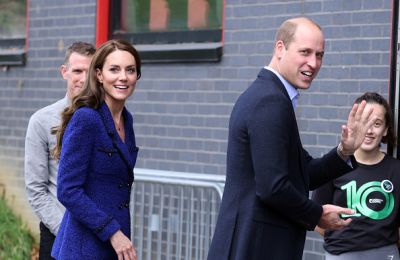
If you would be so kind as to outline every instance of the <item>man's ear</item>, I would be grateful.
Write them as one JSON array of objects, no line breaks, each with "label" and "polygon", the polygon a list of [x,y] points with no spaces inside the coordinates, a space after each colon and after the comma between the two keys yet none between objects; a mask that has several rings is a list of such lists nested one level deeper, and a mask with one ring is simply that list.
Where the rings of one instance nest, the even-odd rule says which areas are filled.
[{"label": "man's ear", "polygon": [[67,80],[67,73],[68,69],[66,65],[64,64],[60,66],[60,72],[63,78],[63,79]]},{"label": "man's ear", "polygon": [[280,40],[275,43],[275,49],[274,51],[276,56],[280,59],[282,57],[284,49],[285,50],[286,50],[285,46],[282,40]]}]

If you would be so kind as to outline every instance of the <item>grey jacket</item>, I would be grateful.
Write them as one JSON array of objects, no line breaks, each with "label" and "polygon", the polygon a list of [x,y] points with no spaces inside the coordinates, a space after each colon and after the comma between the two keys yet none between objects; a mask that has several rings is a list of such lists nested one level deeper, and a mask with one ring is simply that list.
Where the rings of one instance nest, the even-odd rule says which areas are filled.
[{"label": "grey jacket", "polygon": [[51,134],[51,128],[59,125],[61,119],[60,115],[69,102],[68,98],[66,97],[58,101],[35,112],[30,118],[27,130],[25,142],[25,183],[29,201],[30,204],[40,220],[53,234],[57,234],[65,209],[57,199],[56,190],[58,166],[58,161],[51,156],[50,151],[55,146],[56,140],[56,136]]}]

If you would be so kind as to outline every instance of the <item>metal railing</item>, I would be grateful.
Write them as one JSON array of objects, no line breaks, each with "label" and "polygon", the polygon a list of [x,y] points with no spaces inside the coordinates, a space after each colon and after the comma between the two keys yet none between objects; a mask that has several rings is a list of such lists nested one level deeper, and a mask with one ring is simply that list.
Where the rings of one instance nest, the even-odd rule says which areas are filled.
[{"label": "metal railing", "polygon": [[131,228],[132,240],[137,249],[139,259],[144,260],[201,260],[206,259],[216,223],[225,181],[225,176],[217,175],[174,172],[144,169],[135,169],[135,183],[133,187],[131,202]]}]

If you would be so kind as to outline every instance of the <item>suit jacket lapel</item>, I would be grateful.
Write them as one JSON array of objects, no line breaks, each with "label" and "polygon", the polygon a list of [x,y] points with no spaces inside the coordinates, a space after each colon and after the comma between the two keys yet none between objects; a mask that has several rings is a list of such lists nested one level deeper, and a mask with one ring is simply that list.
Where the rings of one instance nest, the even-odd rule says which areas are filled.
[{"label": "suit jacket lapel", "polygon": [[305,167],[304,162],[304,153],[298,128],[297,122],[294,110],[288,93],[285,87],[279,78],[271,71],[264,68],[260,71],[258,77],[262,78],[264,77],[270,79],[272,79],[274,83],[274,87],[279,91],[286,97],[288,102],[290,102],[292,108],[289,112],[295,126],[295,128],[293,132],[296,136],[298,149],[298,153],[300,157],[299,160],[300,164],[299,167],[305,187],[309,187],[309,181],[307,176],[306,175]]}]

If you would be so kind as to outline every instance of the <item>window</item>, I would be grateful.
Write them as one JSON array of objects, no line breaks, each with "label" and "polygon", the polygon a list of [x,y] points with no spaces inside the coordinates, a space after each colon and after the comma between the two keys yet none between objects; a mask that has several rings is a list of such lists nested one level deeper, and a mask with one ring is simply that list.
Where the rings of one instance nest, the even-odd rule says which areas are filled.
[{"label": "window", "polygon": [[120,38],[125,39],[133,43],[140,53],[144,62],[164,62],[209,61],[219,61],[222,55],[223,37],[223,4],[224,0],[118,0],[114,1],[110,1],[110,14],[108,38]]},{"label": "window", "polygon": [[0,0],[0,65],[23,65],[25,62],[26,28],[26,0],[16,0],[12,1],[6,0]]}]

